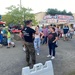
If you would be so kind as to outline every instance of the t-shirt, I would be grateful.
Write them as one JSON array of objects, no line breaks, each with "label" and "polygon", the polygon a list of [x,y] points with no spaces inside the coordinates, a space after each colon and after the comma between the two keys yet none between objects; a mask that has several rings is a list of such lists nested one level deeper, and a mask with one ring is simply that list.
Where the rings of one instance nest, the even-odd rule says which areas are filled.
[{"label": "t-shirt", "polygon": [[48,36],[48,29],[46,28],[42,30],[44,34],[45,37]]},{"label": "t-shirt", "polygon": [[7,32],[7,38],[10,39],[11,37],[11,36],[10,32]]},{"label": "t-shirt", "polygon": [[52,43],[53,43],[53,42],[56,38],[57,37],[57,33],[51,33],[48,35],[48,39],[49,41],[47,42]]},{"label": "t-shirt", "polygon": [[33,43],[32,42],[34,41],[33,34],[35,34],[35,30],[33,30],[33,29],[29,27],[25,27],[23,31],[24,36],[24,40],[27,42]]},{"label": "t-shirt", "polygon": [[65,34],[68,33],[69,29],[68,27],[64,27],[63,30],[64,35]]}]

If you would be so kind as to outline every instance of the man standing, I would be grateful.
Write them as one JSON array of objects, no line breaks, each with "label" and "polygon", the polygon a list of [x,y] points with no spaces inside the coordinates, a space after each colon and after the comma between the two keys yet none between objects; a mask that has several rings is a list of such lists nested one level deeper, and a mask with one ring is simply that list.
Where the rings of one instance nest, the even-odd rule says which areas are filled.
[{"label": "man standing", "polygon": [[32,22],[31,20],[28,20],[25,22],[26,26],[23,31],[25,43],[26,51],[26,58],[27,66],[30,66],[30,55],[32,60],[32,64],[33,66],[36,62],[35,51],[34,46],[34,42],[33,44],[34,38],[35,30],[34,30],[31,28]]},{"label": "man standing", "polygon": [[68,40],[67,34],[69,30],[69,28],[66,24],[63,29],[64,36],[64,40]]}]

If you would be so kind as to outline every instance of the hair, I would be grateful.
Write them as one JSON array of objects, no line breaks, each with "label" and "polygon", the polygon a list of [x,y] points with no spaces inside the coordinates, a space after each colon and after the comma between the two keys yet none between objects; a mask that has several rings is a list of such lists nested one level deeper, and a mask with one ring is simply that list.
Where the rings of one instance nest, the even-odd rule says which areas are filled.
[{"label": "hair", "polygon": [[53,26],[56,27],[56,25]]},{"label": "hair", "polygon": [[53,27],[52,28],[55,32],[55,28]]},{"label": "hair", "polygon": [[36,26],[39,28],[39,25]]},{"label": "hair", "polygon": [[26,20],[28,21],[24,21],[25,25],[29,25],[32,21],[33,20]]}]

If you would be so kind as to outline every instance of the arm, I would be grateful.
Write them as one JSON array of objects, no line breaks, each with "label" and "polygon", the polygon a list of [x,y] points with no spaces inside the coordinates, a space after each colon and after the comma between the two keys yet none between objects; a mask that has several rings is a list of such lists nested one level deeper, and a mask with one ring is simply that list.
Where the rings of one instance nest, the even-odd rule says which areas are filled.
[{"label": "arm", "polygon": [[22,38],[22,34],[24,33],[20,32],[19,34],[20,38]]},{"label": "arm", "polygon": [[56,33],[55,36],[55,40],[52,42],[55,43],[58,39],[58,37]]},{"label": "arm", "polygon": [[41,31],[40,34],[42,35],[41,38],[42,39],[44,35]]},{"label": "arm", "polygon": [[58,39],[58,38],[57,36],[53,42],[54,44]]}]

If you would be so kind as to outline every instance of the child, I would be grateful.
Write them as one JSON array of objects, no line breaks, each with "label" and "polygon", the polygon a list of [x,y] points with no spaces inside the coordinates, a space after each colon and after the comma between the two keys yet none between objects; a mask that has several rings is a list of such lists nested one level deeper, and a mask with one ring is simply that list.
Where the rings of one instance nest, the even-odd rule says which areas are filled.
[{"label": "child", "polygon": [[7,37],[8,47],[6,48],[10,48],[10,45],[13,45],[14,48],[15,46],[14,42],[11,42],[11,35],[10,30],[7,30]]}]

